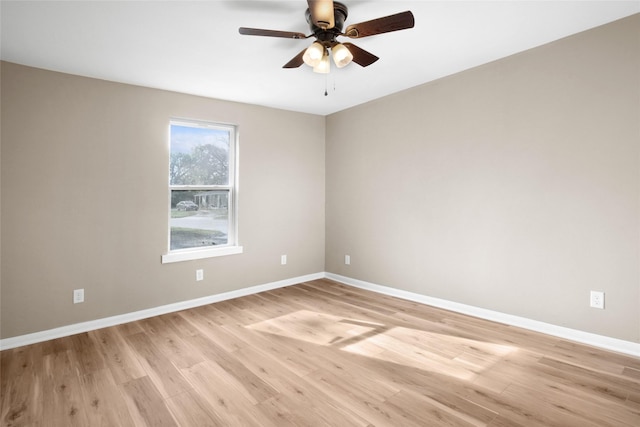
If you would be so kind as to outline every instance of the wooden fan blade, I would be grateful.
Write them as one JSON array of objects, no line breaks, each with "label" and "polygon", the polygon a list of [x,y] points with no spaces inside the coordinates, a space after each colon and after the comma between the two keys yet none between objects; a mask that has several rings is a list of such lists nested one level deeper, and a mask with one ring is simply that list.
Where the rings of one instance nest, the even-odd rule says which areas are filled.
[{"label": "wooden fan blade", "polygon": [[363,67],[368,66],[375,62],[379,59],[378,57],[363,49],[362,49],[355,45],[347,42],[342,44],[349,50],[353,56],[353,62],[354,62]]},{"label": "wooden fan blade", "polygon": [[330,29],[335,26],[334,9],[333,0],[308,0],[308,4],[312,23],[322,29]]},{"label": "wooden fan blade", "polygon": [[296,39],[304,39],[308,37],[305,34],[296,32],[283,31],[262,29],[249,28],[243,27],[239,27],[239,33],[243,35],[265,36]]},{"label": "wooden fan blade", "polygon": [[390,32],[411,28],[413,28],[415,22],[413,14],[409,11],[405,11],[400,13],[360,23],[348,26],[344,34],[346,36],[352,38],[359,38]]},{"label": "wooden fan blade", "polygon": [[303,58],[304,53],[307,49],[305,48],[297,55],[288,62],[288,63],[283,66],[283,68],[295,68],[299,67],[304,63]]}]

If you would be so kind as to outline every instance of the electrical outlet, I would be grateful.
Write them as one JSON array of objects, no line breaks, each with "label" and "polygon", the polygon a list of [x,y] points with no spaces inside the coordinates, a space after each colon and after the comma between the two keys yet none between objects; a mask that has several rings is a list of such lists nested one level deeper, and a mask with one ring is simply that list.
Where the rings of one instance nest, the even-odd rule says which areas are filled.
[{"label": "electrical outlet", "polygon": [[84,302],[84,289],[77,289],[73,291],[73,303],[75,304]]},{"label": "electrical outlet", "polygon": [[594,308],[603,309],[604,309],[604,292],[598,291],[591,291],[590,294],[590,307]]},{"label": "electrical outlet", "polygon": [[350,255],[345,255],[345,265],[350,265]]},{"label": "electrical outlet", "polygon": [[196,272],[196,281],[202,281],[204,278],[204,274],[203,269],[197,269]]},{"label": "electrical outlet", "polygon": [[287,255],[281,255],[281,265],[286,265],[287,263]]}]

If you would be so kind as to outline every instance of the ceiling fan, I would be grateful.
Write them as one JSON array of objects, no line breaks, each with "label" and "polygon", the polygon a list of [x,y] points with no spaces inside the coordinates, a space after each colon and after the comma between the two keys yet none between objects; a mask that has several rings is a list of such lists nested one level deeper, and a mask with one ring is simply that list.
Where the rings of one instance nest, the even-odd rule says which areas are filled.
[{"label": "ceiling fan", "polygon": [[297,39],[306,39],[314,36],[316,40],[282,67],[285,68],[298,68],[304,63],[312,67],[315,72],[322,73],[328,73],[330,69],[330,55],[337,67],[341,68],[353,61],[363,67],[369,66],[380,58],[371,53],[358,47],[352,43],[341,43],[337,41],[338,36],[342,36],[354,39],[411,28],[414,26],[414,15],[408,11],[347,26],[343,33],[343,27],[348,14],[348,9],[346,5],[330,0],[307,0],[308,8],[305,15],[312,34],[308,35],[296,32],[239,27],[239,34],[246,35],[264,36]]}]

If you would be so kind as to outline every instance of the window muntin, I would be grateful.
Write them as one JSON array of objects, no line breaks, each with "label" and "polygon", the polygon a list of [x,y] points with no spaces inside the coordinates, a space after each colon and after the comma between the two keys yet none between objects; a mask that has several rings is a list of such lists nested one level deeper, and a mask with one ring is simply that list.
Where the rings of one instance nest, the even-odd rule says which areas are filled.
[{"label": "window muntin", "polygon": [[[236,159],[236,130],[234,126],[192,121],[170,121],[170,152],[169,179],[170,195],[169,254],[162,257],[164,262],[178,261],[241,252],[229,248],[237,248],[235,195],[236,191],[235,173]],[[209,255],[201,253],[202,250],[211,251]],[[192,257],[188,254],[193,251],[199,251]]]}]

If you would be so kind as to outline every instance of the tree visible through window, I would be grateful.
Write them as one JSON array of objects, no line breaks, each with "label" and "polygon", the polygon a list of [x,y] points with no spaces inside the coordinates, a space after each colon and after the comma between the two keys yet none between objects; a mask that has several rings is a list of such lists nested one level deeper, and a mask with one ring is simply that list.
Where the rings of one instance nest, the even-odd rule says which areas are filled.
[{"label": "tree visible through window", "polygon": [[231,126],[197,122],[172,121],[170,125],[170,190],[171,194],[170,207],[170,251],[228,245],[235,245],[234,179],[235,173],[235,128]]}]

